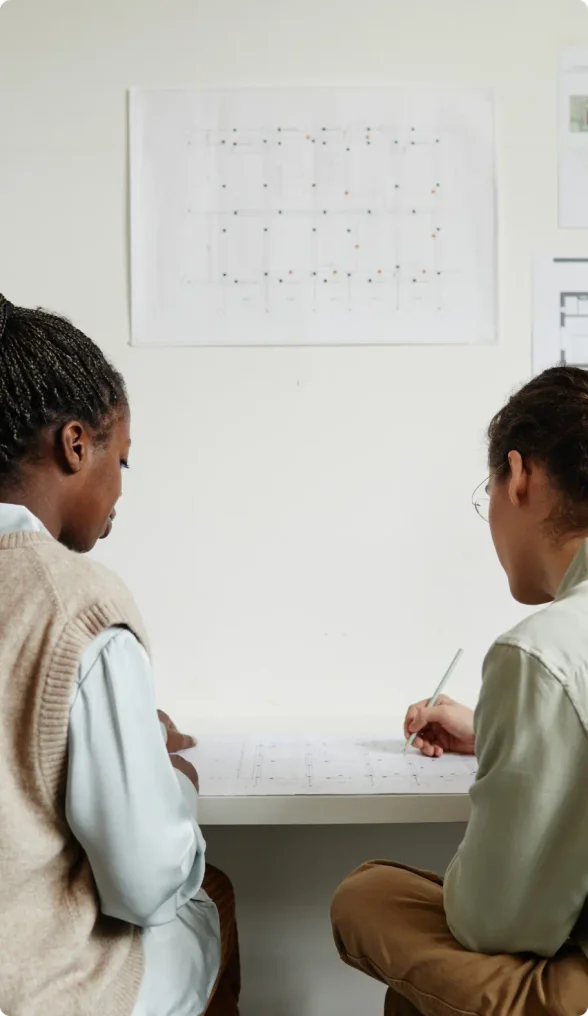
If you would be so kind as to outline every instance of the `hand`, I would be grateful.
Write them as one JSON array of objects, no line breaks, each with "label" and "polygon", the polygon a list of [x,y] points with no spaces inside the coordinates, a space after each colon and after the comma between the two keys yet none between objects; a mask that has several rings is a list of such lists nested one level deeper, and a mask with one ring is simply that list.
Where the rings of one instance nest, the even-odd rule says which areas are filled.
[{"label": "hand", "polygon": [[173,768],[185,774],[195,787],[196,791],[199,792],[199,780],[197,772],[194,766],[184,758],[178,755],[172,755],[170,759]]},{"label": "hand", "polygon": [[165,712],[158,710],[158,715],[160,722],[164,725],[166,732],[166,744],[167,750],[170,755],[179,751],[194,747],[196,745],[196,741],[192,736],[181,734],[171,719]]},{"label": "hand", "polygon": [[407,739],[414,733],[419,732],[413,744],[426,757],[440,757],[446,752],[468,755],[475,755],[474,714],[471,709],[454,701],[446,696],[440,696],[436,706],[429,707],[426,700],[411,706],[407,713],[404,726],[404,732]]}]

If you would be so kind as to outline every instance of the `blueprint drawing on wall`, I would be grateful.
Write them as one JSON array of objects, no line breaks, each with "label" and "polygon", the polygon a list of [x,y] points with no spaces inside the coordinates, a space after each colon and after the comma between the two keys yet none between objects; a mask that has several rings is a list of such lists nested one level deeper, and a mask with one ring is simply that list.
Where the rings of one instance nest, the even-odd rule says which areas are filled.
[{"label": "blueprint drawing on wall", "polygon": [[494,121],[492,95],[482,90],[397,88],[369,89],[138,90],[131,93],[130,114],[132,295],[133,343],[160,345],[271,345],[290,344],[487,343],[496,340],[496,234]]}]

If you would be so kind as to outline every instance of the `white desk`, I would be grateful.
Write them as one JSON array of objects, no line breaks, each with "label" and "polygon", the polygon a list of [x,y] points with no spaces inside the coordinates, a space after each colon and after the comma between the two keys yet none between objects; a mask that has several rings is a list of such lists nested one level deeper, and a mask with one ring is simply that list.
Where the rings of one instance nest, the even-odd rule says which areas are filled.
[{"label": "white desk", "polygon": [[[466,762],[456,758],[438,763],[415,756],[412,761],[403,759],[399,751],[403,743],[362,738],[340,742],[300,739],[284,741],[274,737],[270,750],[267,737],[260,747],[256,740],[205,738],[187,755],[198,769],[201,787],[199,818],[200,824],[224,826],[245,825],[425,824],[462,823],[468,820],[470,807],[467,790],[474,777],[466,769]],[[328,787],[336,783],[338,793],[328,793]],[[266,793],[275,786],[280,786],[280,794]],[[413,780],[418,792],[410,792]],[[390,785],[391,793],[381,792]],[[308,783],[302,793],[299,785]]]},{"label": "white desk", "polygon": [[469,815],[469,797],[465,794],[349,796],[337,795],[321,797],[282,796],[278,797],[208,796],[200,796],[198,819],[202,825],[311,825],[360,824],[460,823],[467,822]]}]

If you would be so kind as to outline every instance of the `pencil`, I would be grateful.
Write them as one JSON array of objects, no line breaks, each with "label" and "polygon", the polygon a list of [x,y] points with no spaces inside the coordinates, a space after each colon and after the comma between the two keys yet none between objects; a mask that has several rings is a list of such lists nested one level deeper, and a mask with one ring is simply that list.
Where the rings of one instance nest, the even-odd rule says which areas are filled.
[{"label": "pencil", "polygon": [[[463,653],[463,649],[460,648],[456,654],[434,694],[427,704],[427,708],[433,707],[437,702],[444,690]],[[419,732],[414,732],[406,742],[404,748],[404,753],[406,753],[407,749],[412,746]]]}]

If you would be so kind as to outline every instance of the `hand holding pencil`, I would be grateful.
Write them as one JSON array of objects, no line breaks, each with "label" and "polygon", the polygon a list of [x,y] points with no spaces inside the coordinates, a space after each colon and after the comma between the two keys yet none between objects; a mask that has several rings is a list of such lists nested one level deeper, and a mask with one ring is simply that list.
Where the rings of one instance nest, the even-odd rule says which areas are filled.
[{"label": "hand holding pencil", "polygon": [[461,651],[455,658],[432,698],[412,705],[407,712],[404,725],[404,734],[407,740],[405,750],[412,745],[427,757],[439,757],[447,752],[471,755],[475,755],[474,715],[472,710],[444,695],[442,691],[461,656]]}]

